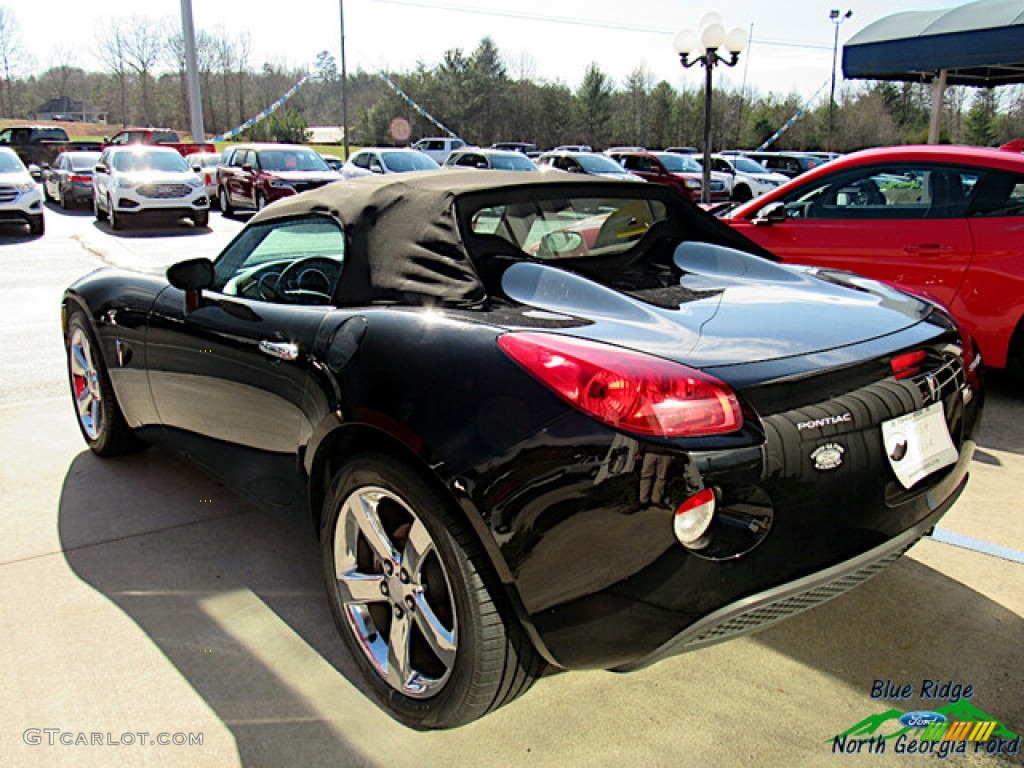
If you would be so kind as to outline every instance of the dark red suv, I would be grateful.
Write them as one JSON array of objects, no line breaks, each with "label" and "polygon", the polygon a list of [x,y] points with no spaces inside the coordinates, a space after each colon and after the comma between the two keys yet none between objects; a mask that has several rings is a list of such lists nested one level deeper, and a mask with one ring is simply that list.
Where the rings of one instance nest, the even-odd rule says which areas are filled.
[{"label": "dark red suv", "polygon": [[[673,187],[684,196],[696,202],[701,201],[702,177],[702,168],[699,162],[690,157],[673,153],[662,152],[614,151],[606,153],[632,173],[650,182]],[[728,200],[728,189],[720,179],[713,178],[711,184],[711,201]]]},{"label": "dark red suv", "polygon": [[217,199],[222,212],[230,215],[235,209],[242,208],[260,210],[270,203],[341,179],[341,175],[331,169],[319,154],[309,147],[284,144],[246,144],[230,147],[225,154],[225,162],[217,168]]}]

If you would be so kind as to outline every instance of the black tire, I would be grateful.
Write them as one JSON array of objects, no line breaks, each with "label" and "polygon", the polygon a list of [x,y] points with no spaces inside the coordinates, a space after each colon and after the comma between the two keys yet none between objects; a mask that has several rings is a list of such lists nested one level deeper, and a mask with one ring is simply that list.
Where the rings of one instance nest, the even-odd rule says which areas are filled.
[{"label": "black tire", "polygon": [[191,217],[195,227],[200,228],[206,228],[209,224],[209,211],[196,212]]},{"label": "black tire", "polygon": [[68,209],[69,205],[65,195],[63,185],[58,185],[58,203],[60,208],[64,210]]},{"label": "black tire", "polygon": [[220,209],[223,215],[228,216],[233,215],[234,211],[226,189],[223,186],[218,188],[218,200]]},{"label": "black tire", "polygon": [[43,214],[31,217],[28,223],[30,236],[39,236],[45,234],[45,219]]},{"label": "black tire", "polygon": [[[353,458],[336,476],[323,511],[321,537],[326,586],[335,624],[379,704],[398,721],[420,730],[458,727],[481,717],[524,693],[542,672],[543,665],[515,617],[506,608],[500,586],[481,546],[450,500],[413,467],[394,456],[369,454]],[[380,530],[375,549],[366,531]],[[401,641],[407,651],[394,654],[395,641]],[[339,571],[353,575],[347,582],[336,577]],[[355,595],[345,584],[362,591]]]},{"label": "black tire", "polygon": [[107,216],[110,228],[113,230],[118,231],[123,230],[124,226],[124,222],[122,216],[116,213],[112,199],[108,197],[107,200]]},{"label": "black tire", "polygon": [[739,185],[734,189],[732,198],[736,202],[746,202],[752,199],[752,193],[750,188],[745,185]]},{"label": "black tire", "polygon": [[146,444],[138,438],[126,423],[109,378],[99,345],[82,310],[74,309],[69,318],[65,343],[69,382],[77,422],[84,438],[92,451],[99,456],[106,457],[137,452],[145,448]]},{"label": "black tire", "polygon": [[257,212],[262,211],[268,205],[265,195],[260,191],[255,192],[255,206]]},{"label": "black tire", "polygon": [[94,214],[96,221],[101,221],[106,218],[106,214],[101,208],[98,201],[98,197],[94,193],[93,200],[93,208]]},{"label": "black tire", "polygon": [[47,202],[53,202],[54,200],[49,191],[48,184],[44,181],[42,185],[43,189],[44,199]]}]

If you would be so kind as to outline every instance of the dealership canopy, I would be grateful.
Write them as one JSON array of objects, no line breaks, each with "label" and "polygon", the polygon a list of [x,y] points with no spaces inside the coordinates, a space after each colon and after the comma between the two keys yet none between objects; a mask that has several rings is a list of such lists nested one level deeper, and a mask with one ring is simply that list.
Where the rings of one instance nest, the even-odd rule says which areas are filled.
[{"label": "dealership canopy", "polygon": [[880,19],[853,36],[843,47],[842,68],[844,77],[854,79],[890,80],[933,83],[934,101],[930,142],[937,141],[942,94],[947,84],[987,87],[1024,82],[1024,0],[979,0],[955,8],[935,11],[897,13]]}]

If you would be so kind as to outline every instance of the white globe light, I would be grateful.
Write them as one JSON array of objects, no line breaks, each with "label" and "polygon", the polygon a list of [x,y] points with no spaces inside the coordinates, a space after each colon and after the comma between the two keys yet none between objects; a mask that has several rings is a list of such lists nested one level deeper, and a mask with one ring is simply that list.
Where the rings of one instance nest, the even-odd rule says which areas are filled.
[{"label": "white globe light", "polygon": [[690,53],[700,45],[696,31],[692,29],[683,29],[676,34],[673,41],[674,46],[677,52],[683,55]]},{"label": "white globe light", "polygon": [[748,42],[747,34],[742,28],[734,28],[726,35],[725,42],[725,46],[730,52],[739,53],[746,49]]},{"label": "white globe light", "polygon": [[715,24],[724,24],[722,16],[718,13],[714,11],[711,11],[704,14],[701,19],[698,28],[702,30],[706,27]]},{"label": "white globe light", "polygon": [[706,49],[711,50],[715,50],[721,47],[724,42],[726,37],[726,33],[722,24],[718,23],[714,23],[704,27],[701,36],[701,41]]}]

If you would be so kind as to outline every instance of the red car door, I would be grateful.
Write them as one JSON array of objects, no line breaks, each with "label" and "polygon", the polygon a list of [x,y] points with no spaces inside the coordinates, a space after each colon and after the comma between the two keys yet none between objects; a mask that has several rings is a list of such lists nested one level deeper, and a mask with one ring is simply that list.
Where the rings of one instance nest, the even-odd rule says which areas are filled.
[{"label": "red car door", "polygon": [[966,217],[967,196],[977,175],[951,168],[921,163],[911,166],[861,168],[831,177],[823,177],[782,197],[787,215],[784,221],[769,221],[756,210],[743,219],[729,221],[734,227],[787,262],[817,265],[851,271],[896,285],[936,300],[948,307],[954,300],[973,257],[973,243]]},{"label": "red car door", "polygon": [[968,210],[968,221],[975,248],[975,254],[971,267],[952,308],[954,313],[970,325],[981,350],[984,361],[992,367],[1005,367],[1009,353],[1023,354],[1024,349],[1010,350],[1011,340],[1024,315],[1024,174],[990,172],[979,181]]}]

